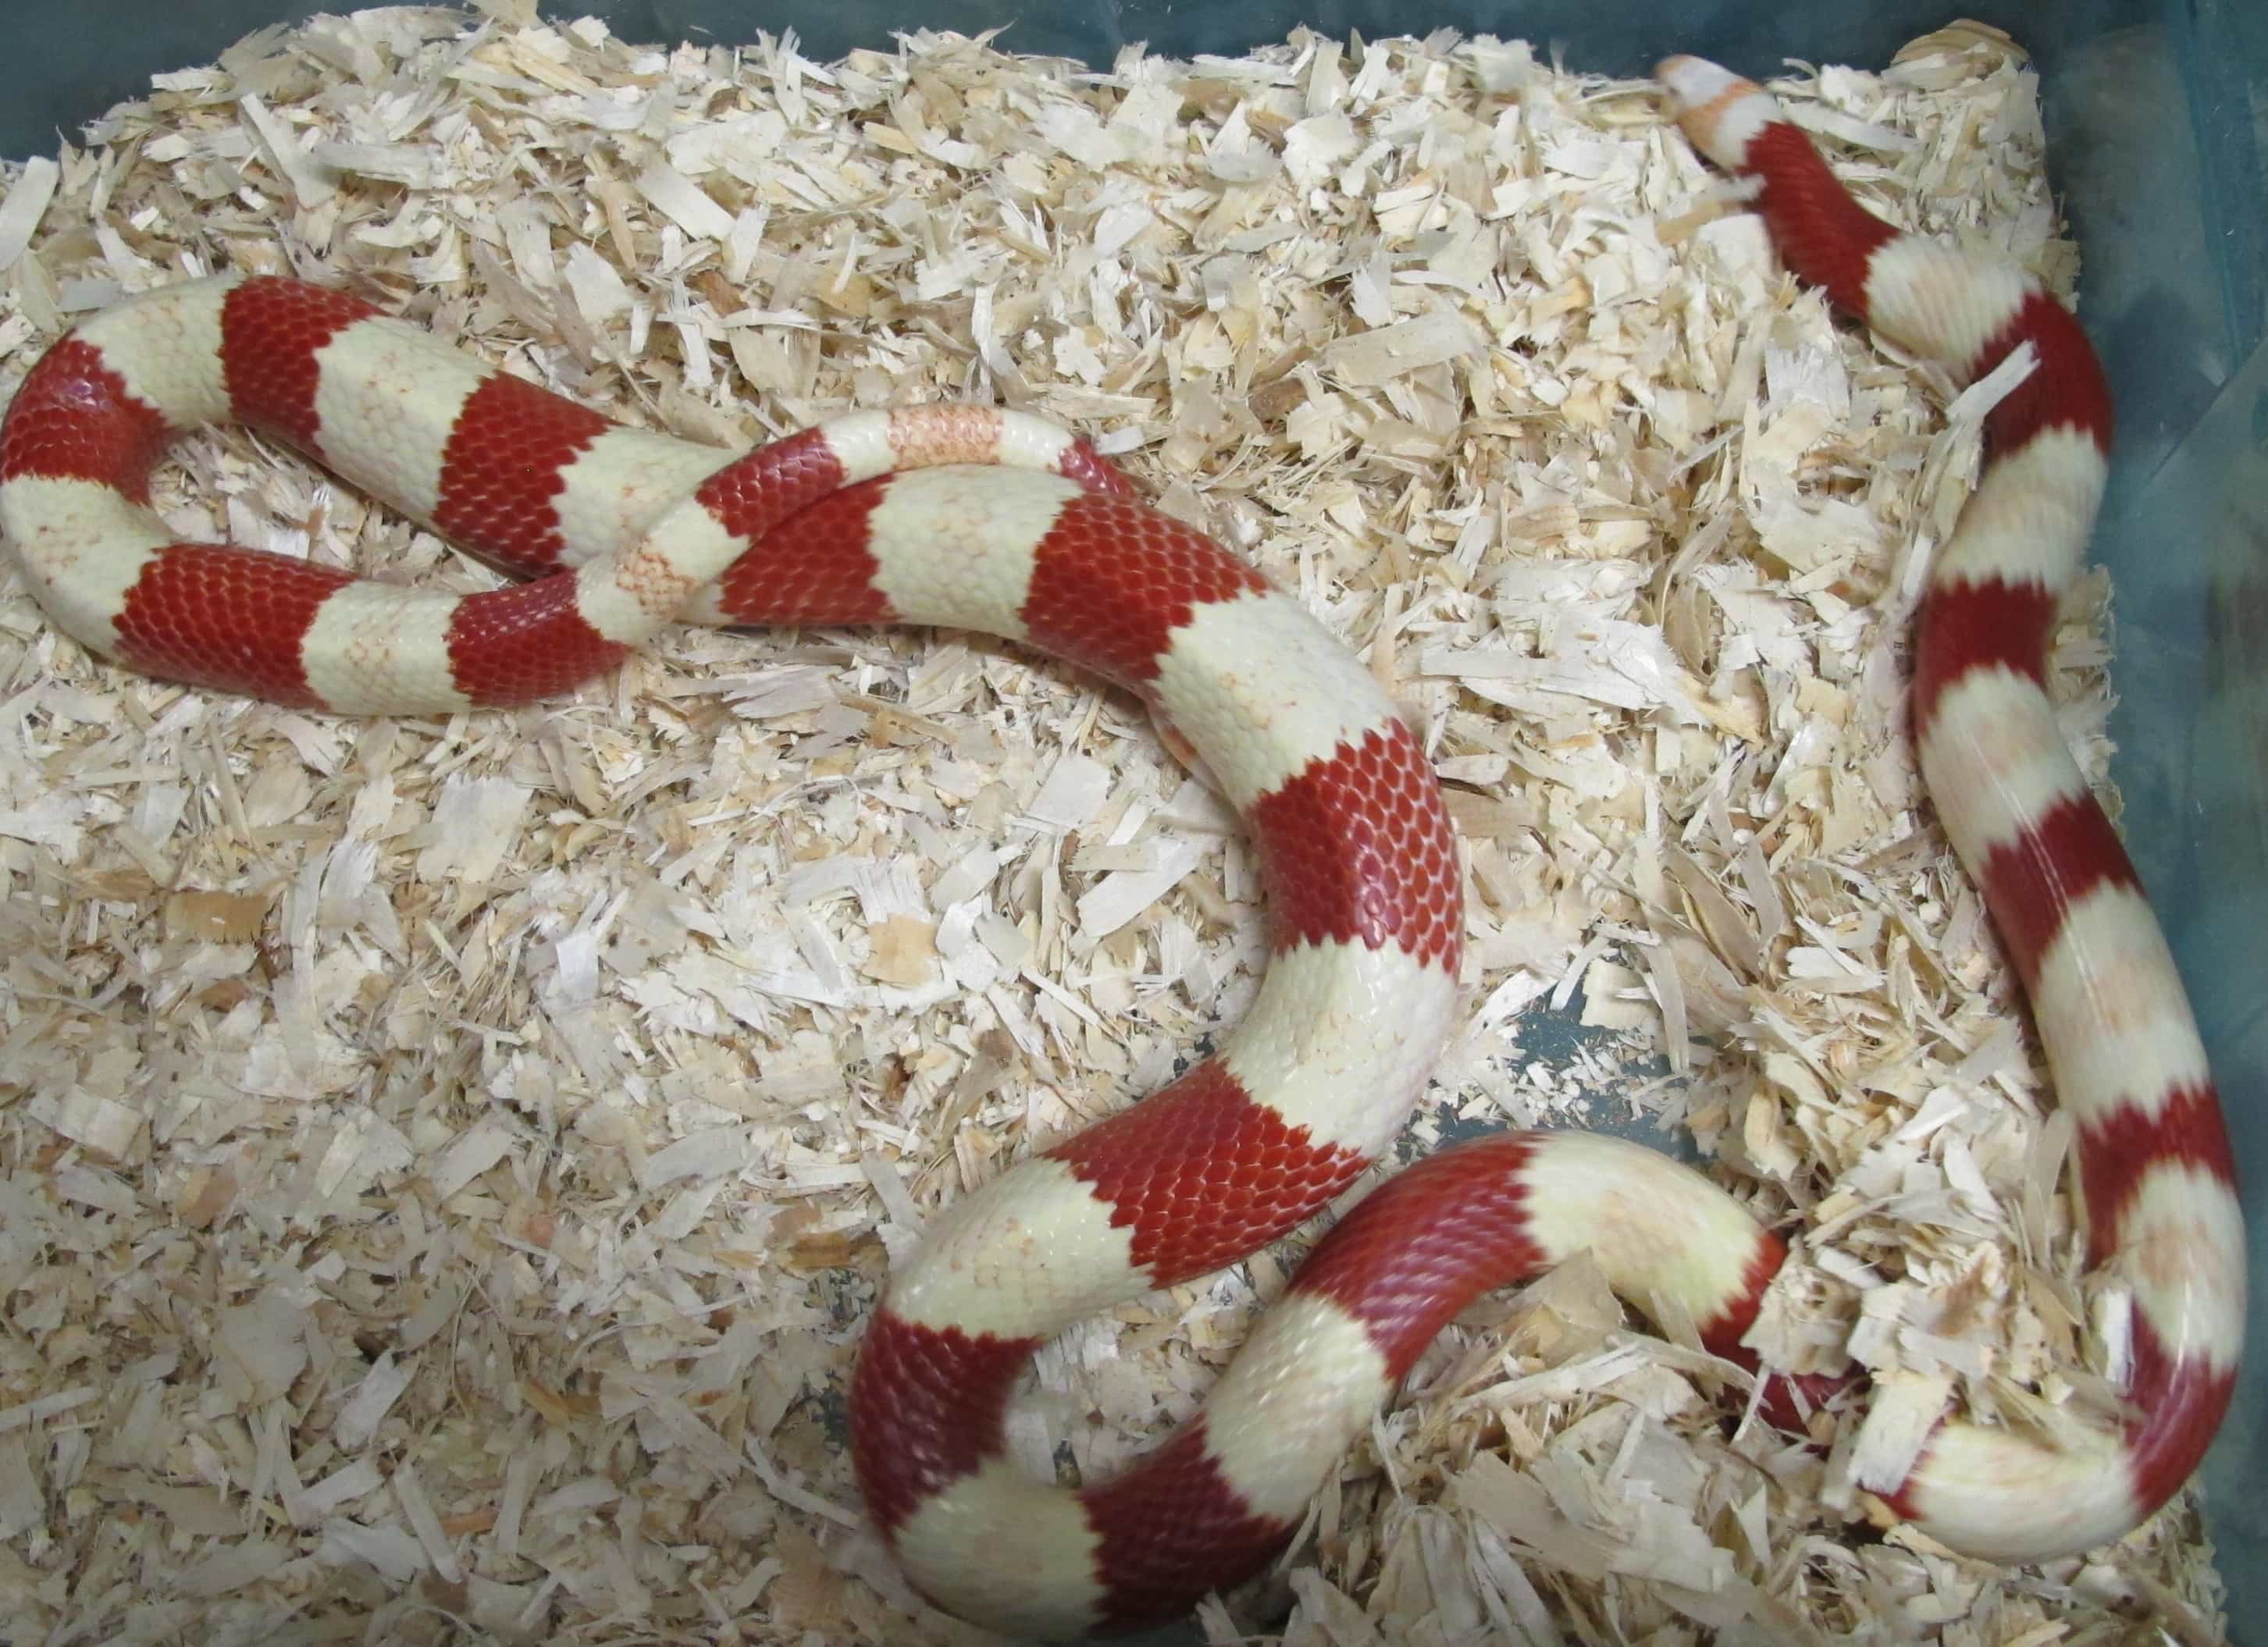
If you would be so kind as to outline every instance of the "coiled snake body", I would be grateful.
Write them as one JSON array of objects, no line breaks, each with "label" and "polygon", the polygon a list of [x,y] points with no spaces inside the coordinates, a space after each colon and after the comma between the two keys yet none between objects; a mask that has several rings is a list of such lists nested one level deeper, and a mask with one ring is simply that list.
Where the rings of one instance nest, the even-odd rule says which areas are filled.
[{"label": "coiled snake body", "polygon": [[[1450,819],[1418,740],[1367,672],[1294,601],[1207,539],[1145,508],[1086,444],[1037,421],[972,406],[851,415],[737,457],[614,424],[339,294],[281,279],[224,277],[167,287],[114,306],[56,342],[21,386],[0,431],[0,523],[52,621],[90,649],[142,672],[343,714],[416,714],[534,701],[606,671],[666,623],[932,623],[1025,640],[1139,693],[1203,759],[1249,827],[1263,860],[1272,956],[1260,994],[1219,1052],[1144,1102],[1025,1162],[949,1207],[891,1281],[867,1334],[850,1391],[857,1470],[868,1513],[924,1594],[996,1628],[1053,1636],[1148,1625],[1257,1571],[1290,1536],[1316,1487],[1443,1324],[1476,1295],[1591,1249],[1621,1293],[1689,1313],[1707,1348],[1734,1361],[1785,1248],[1698,1174],[1635,1146],[1580,1135],[1517,1133],[1444,1150],[1389,1180],[1339,1222],[1260,1324],[1197,1417],[1127,1475],[1074,1493],[1027,1480],[1005,1458],[1004,1405],[1035,1348],[1082,1314],[1234,1261],[1320,1211],[1377,1157],[1405,1121],[1454,1021],[1463,917]],[[1928,789],[2024,980],[2065,1104],[2075,1113],[2093,1261],[2119,1267],[2133,1297],[2129,1422],[2077,1451],[1963,1422],[1945,1423],[1889,1504],[1962,1552],[2033,1560],[2116,1538],[2177,1489],[2202,1454],[2229,1399],[2244,1321],[2242,1230],[2216,1096],[2178,979],[2132,868],[2059,737],[2042,682],[2058,598],[2078,570],[2104,477],[2110,401],[2084,335],[2036,281],[1882,224],[1859,207],[1765,92],[1683,57],[1660,69],[1688,135],[1712,160],[1760,184],[1756,202],[1788,264],[1884,336],[1972,379],[2028,347],[2035,367],[1991,416],[1987,471],[1933,570],[1918,637],[1913,717]],[[528,580],[468,597],[411,590],[238,548],[176,544],[148,508],[150,471],[179,430],[230,418],[270,431],[438,533]]]}]

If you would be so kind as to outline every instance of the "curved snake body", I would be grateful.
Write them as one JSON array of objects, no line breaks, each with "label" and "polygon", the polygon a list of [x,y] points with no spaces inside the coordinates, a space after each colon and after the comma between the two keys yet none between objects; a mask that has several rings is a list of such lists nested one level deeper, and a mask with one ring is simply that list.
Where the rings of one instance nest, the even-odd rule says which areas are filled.
[{"label": "curved snake body", "polygon": [[[1405,1121],[1454,1021],[1464,920],[1454,833],[1419,742],[1369,673],[1293,601],[1206,538],[1145,507],[1094,450],[1049,424],[977,407],[932,407],[846,417],[737,457],[620,426],[342,295],[283,279],[225,277],[165,287],[99,314],[54,345],[21,386],[0,430],[0,523],[52,620],[92,651],[146,673],[340,714],[423,714],[540,700],[606,672],[672,620],[739,624],[902,622],[975,629],[1028,643],[1138,692],[1204,761],[1249,827],[1264,865],[1272,956],[1258,997],[1218,1051],[1150,1099],[1021,1163],[945,1210],[877,1305],[850,1390],[857,1471],[869,1515],[923,1592],[971,1620],[1048,1637],[1146,1626],[1256,1572],[1286,1542],[1317,1487],[1443,1324],[1475,1297],[1590,1249],[1624,1296],[1692,1321],[1707,1349],[1753,1369],[1742,1342],[1786,1250],[1722,1190],[1651,1151],[1582,1135],[1517,1133],[1442,1151],[1370,1193],[1320,1245],[1191,1422],[1126,1476],[1072,1492],[1027,1480],[1006,1460],[1005,1407],[1035,1348],[1079,1316],[1234,1261],[1322,1210],[1379,1155]],[[2110,402],[2084,335],[2035,281],[1884,224],[1861,210],[1764,92],[1707,63],[1673,58],[1661,73],[1698,148],[1760,185],[1757,203],[1790,266],[1883,335],[1973,379],[2027,346],[2037,366],[1992,415],[1988,469],[1936,563],[1921,618],[1913,716],[1929,790],[2026,982],[2065,1102],[2075,1111],[2094,1261],[2119,1268],[2133,1296],[2129,1423],[2080,1447],[1948,1422],[1888,1503],[1957,1549],[2014,1561],[2117,1537],[2187,1478],[2228,1404],[2243,1323],[2242,1234],[2216,1098],[2176,973],[2132,871],[2058,734],[2043,683],[2056,601],[2078,569],[2102,482]],[[148,508],[151,468],[180,430],[231,418],[269,431],[441,535],[526,580],[471,596],[417,591],[230,546],[177,544]],[[1765,1410],[1793,1417],[1787,1382],[1774,1377]]]},{"label": "curved snake body", "polygon": [[1986,415],[1984,470],[1933,565],[1918,617],[1911,711],[1922,775],[1948,838],[1978,888],[2029,996],[2062,1105],[2073,1115],[2092,1265],[2116,1271],[2132,1298],[2125,1393],[2132,1411],[2117,1437],[2097,1433],[2091,1446],[2048,1446],[2011,1430],[1948,1423],[1888,1504],[1957,1550],[2011,1562],[2070,1553],[2121,1536],[2179,1488],[2201,1458],[2229,1403],[2242,1343],[2247,1280],[2242,1218],[2220,1101],[2178,972],[2125,850],[2062,739],[2044,683],[2059,603],[2080,573],[2105,482],[2112,433],[2110,394],[2095,355],[2075,319],[2031,275],[1926,236],[1899,232],[1860,207],[1766,91],[1711,63],[1680,56],[1660,66],[1685,130],[1709,159],[1756,185],[1756,202],[1786,263],[1880,335],[1973,383],[2028,349],[2031,369]]}]

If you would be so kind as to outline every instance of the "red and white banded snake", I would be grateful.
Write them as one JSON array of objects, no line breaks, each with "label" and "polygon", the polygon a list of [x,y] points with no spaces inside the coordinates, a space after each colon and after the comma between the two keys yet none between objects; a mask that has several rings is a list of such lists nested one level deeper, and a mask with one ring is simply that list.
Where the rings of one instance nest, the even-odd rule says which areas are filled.
[{"label": "red and white banded snake", "polygon": [[[534,701],[599,675],[668,623],[933,623],[1023,640],[1138,692],[1204,762],[1254,833],[1269,893],[1271,961],[1258,997],[1218,1052],[1145,1102],[1021,1163],[945,1210],[877,1305],[850,1391],[857,1470],[867,1511],[918,1588],[951,1611],[1008,1630],[1055,1636],[1149,1625],[1255,1573],[1285,1543],[1316,1488],[1443,1325],[1475,1298],[1590,1249],[1620,1293],[1690,1315],[1709,1349],[1754,1369],[1742,1342],[1786,1249],[1697,1173],[1634,1145],[1575,1134],[1506,1134],[1440,1151],[1370,1193],[1323,1239],[1189,1423],[1127,1475],[1074,1493],[1027,1480],[1005,1460],[1003,1409],[1034,1349],[1075,1319],[1234,1261],[1321,1211],[1377,1157],[1405,1121],[1454,1024],[1464,922],[1449,815],[1417,739],[1372,675],[1294,601],[1203,536],[1145,507],[1090,447],[1044,423],[974,406],[848,416],[737,457],[615,424],[342,295],[281,279],[229,276],[165,287],[110,308],[56,342],[22,384],[0,429],[0,525],[54,622],[92,651],[146,673],[342,714],[419,714]],[[1790,268],[1882,336],[1971,380],[2029,346],[2035,367],[1988,417],[1986,473],[1932,568],[1918,632],[1913,722],[1928,791],[2025,984],[2064,1105],[2073,1113],[2092,1260],[2132,1289],[2131,1419],[2076,1450],[1959,1420],[1944,1423],[1889,1506],[1956,1550],[2004,1562],[2041,1559],[2118,1537],[2183,1483],[2228,1403],[2244,1327],[2243,1232],[2218,1101],[2177,974],[2131,865],[2058,734],[2043,679],[2058,599],[2079,570],[2104,481],[2110,402],[2084,334],[2037,283],[2009,267],[1896,231],[1862,210],[1765,92],[1695,58],[1660,67],[1686,134],[1717,165],[1748,178]],[[151,469],[180,430],[229,419],[273,433],[424,526],[528,581],[468,597],[410,590],[253,550],[175,543],[148,507]]]}]

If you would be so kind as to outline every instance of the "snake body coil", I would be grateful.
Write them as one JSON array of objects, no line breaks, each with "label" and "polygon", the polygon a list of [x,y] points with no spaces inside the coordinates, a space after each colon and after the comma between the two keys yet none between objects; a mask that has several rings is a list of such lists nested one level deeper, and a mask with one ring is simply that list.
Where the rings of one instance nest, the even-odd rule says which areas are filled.
[{"label": "snake body coil", "polygon": [[[1370,1194],[1316,1250],[1190,1423],[1126,1476],[1073,1493],[1027,1480],[1006,1461],[1002,1413],[1034,1349],[1082,1315],[1234,1261],[1324,1209],[1403,1126],[1454,1021],[1463,916],[1455,840],[1420,744],[1367,672],[1293,600],[1206,538],[1143,506],[1088,446],[1046,423],[976,407],[934,407],[849,416],[737,457],[616,425],[344,296],[283,279],[229,277],[178,284],[117,305],[56,342],[23,384],[0,430],[0,522],[52,620],[93,651],[145,673],[343,715],[415,714],[532,702],[600,674],[669,622],[951,625],[1023,640],[1139,693],[1203,759],[1248,826],[1264,864],[1272,958],[1258,998],[1218,1052],[1150,1099],[1010,1170],[942,1213],[877,1306],[850,1392],[858,1474],[868,1512],[924,1593],[971,1620],[1046,1636],[1145,1626],[1252,1574],[1285,1544],[1318,1485],[1442,1325],[1476,1296],[1591,1249],[1624,1296],[1675,1305],[1734,1361],[1785,1248],[1700,1176],[1638,1147],[1579,1135],[1518,1133],[1441,1151]],[[2058,736],[2042,681],[2057,599],[2078,570],[2103,481],[2109,396],[2077,324],[2031,280],[1887,226],[1861,210],[1765,92],[1706,63],[1674,58],[1661,73],[1703,152],[1761,183],[1758,204],[1787,262],[1882,335],[1972,378],[2028,347],[2036,367],[1992,416],[1990,467],[1933,570],[1920,632],[1914,717],[1928,787],[2021,973],[2079,1138],[2094,1260],[2120,1268],[2134,1297],[2130,1423],[2076,1452],[1974,1424],[1946,1423],[1891,1504],[1958,1549],[2016,1561],[2117,1537],[2187,1478],[2228,1402],[2243,1324],[2242,1227],[2216,1097],[2177,977],[2133,872]],[[411,518],[527,581],[469,596],[416,591],[232,547],[176,543],[148,508],[151,469],[180,430],[231,418],[271,432]]]}]

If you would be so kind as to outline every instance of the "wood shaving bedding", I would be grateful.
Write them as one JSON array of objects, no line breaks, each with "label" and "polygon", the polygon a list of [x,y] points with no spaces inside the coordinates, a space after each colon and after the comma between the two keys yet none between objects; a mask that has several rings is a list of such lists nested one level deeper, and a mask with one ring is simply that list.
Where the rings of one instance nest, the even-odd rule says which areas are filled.
[{"label": "wood shaving bedding", "polygon": [[[402,6],[266,30],[98,121],[85,144],[8,167],[0,212],[0,379],[11,387],[59,329],[123,293],[226,265],[343,283],[617,419],[733,446],[901,399],[992,398],[1082,427],[1170,511],[1235,545],[1324,617],[1426,727],[1469,860],[1470,1020],[1403,1157],[1472,1125],[1646,1123],[1688,1129],[1714,1172],[1803,1244],[1760,1329],[1775,1360],[1871,1367],[1881,1388],[1810,1452],[1724,1420],[1742,1394],[1672,1322],[1655,1338],[1580,1263],[1469,1312],[1325,1491],[1281,1575],[1197,1621],[1208,1639],[1327,1643],[1938,1640],[1977,1647],[2217,1637],[2220,1587],[2190,1498],[2095,1558],[2002,1573],[1869,1525],[1869,1502],[1946,1401],[2045,1430],[2108,1407],[2120,1300],[2081,1288],[2060,1120],[1984,911],[1925,808],[1905,733],[1904,648],[1921,570],[1973,480],[1985,403],[1833,320],[1671,132],[1646,86],[1549,68],[1517,40],[1293,37],[1237,60],[1123,54],[1103,72],[926,32],[821,65],[785,38],[658,50],[499,2],[481,17]],[[23,1641],[946,1641],[985,1639],[914,1604],[858,1515],[840,1396],[878,1281],[939,1202],[1152,1087],[1250,998],[1261,958],[1257,876],[1229,813],[1125,698],[1002,642],[910,630],[677,634],[573,700],[524,712],[356,723],[193,692],[95,666],[39,614],[11,565],[0,585],[0,1595]],[[1956,24],[1876,73],[1806,69],[1774,87],[1885,217],[2012,250],[2068,295],[2077,270],[2043,177],[2035,77],[1995,30]],[[1296,1243],[1120,1310],[1044,1351],[1012,1429],[1031,1468],[1113,1471],[1186,1415],[1298,1258]],[[159,502],[176,530],[469,589],[490,576],[291,456],[234,430],[184,440]],[[2108,585],[2096,577],[2061,632],[2056,683],[2082,764],[2102,774]]]}]

